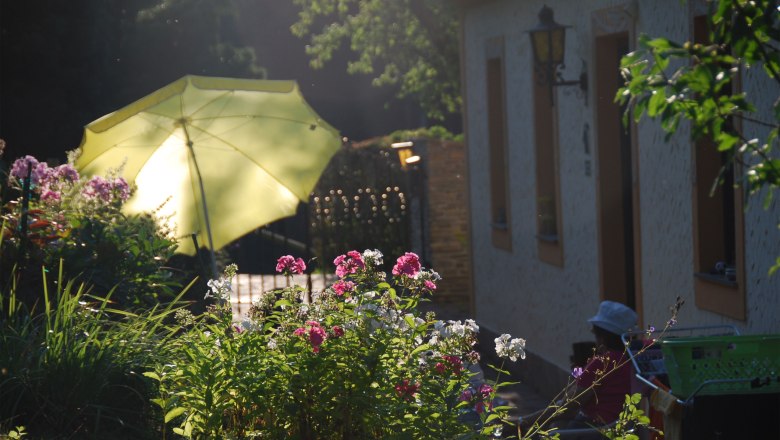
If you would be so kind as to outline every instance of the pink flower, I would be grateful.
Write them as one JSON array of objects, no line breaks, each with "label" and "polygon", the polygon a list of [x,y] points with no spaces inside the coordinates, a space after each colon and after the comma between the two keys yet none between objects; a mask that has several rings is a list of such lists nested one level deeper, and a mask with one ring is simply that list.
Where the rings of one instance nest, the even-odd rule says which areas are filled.
[{"label": "pink flower", "polygon": [[83,195],[92,199],[99,199],[105,202],[109,202],[111,198],[112,185],[107,180],[100,176],[93,176],[87,183],[83,191]]},{"label": "pink flower", "polygon": [[425,288],[430,291],[435,291],[437,288],[437,286],[433,281],[429,280],[425,280],[424,283]]},{"label": "pink flower", "polygon": [[462,373],[463,369],[462,364],[462,360],[457,356],[450,355],[446,355],[442,357],[448,365],[454,374],[459,375]]},{"label": "pink flower", "polygon": [[418,274],[421,269],[419,258],[416,254],[408,252],[397,259],[397,264],[393,268],[391,273],[395,276],[399,276],[404,275],[413,278]]},{"label": "pink flower", "polygon": [[334,263],[336,266],[336,275],[341,278],[345,277],[347,275],[356,273],[360,269],[364,269],[365,264],[360,253],[356,251],[350,251],[345,255],[340,255],[334,259]]},{"label": "pink flower", "polygon": [[61,200],[61,195],[59,192],[48,189],[47,189],[42,192],[41,196],[41,200],[45,202],[56,202]]},{"label": "pink flower", "polygon": [[337,325],[332,327],[332,330],[334,337],[340,337],[344,335],[344,329]]},{"label": "pink flower", "polygon": [[397,395],[402,398],[408,401],[412,399],[419,389],[421,384],[417,383],[410,383],[409,379],[404,379],[402,382],[395,385],[395,390]]},{"label": "pink flower", "polygon": [[58,180],[65,180],[71,182],[78,181],[80,176],[78,172],[72,165],[68,164],[64,164],[54,168],[50,170],[50,178]]},{"label": "pink flower", "polygon": [[349,281],[340,280],[333,284],[333,288],[338,296],[342,296],[346,293],[350,292],[354,289],[355,285],[353,282]]},{"label": "pink flower", "polygon": [[444,374],[446,371],[446,367],[443,363],[439,362],[434,366],[435,371],[440,374]]},{"label": "pink flower", "polygon": [[293,333],[294,336],[308,336],[308,339],[314,353],[319,353],[320,347],[327,337],[327,335],[325,331],[317,321],[306,321],[306,327],[298,327]]},{"label": "pink flower", "polygon": [[483,399],[488,398],[490,394],[494,392],[494,390],[490,385],[486,384],[481,384],[478,391]]},{"label": "pink flower", "polygon": [[[475,411],[479,414],[485,412],[485,403],[482,401],[478,401],[475,405]],[[488,410],[492,410],[493,408],[493,403],[489,402],[487,406]]]},{"label": "pink flower", "polygon": [[112,190],[113,194],[120,200],[123,202],[127,200],[130,196],[130,188],[128,184],[125,179],[121,178],[117,178],[113,180]]},{"label": "pink flower", "polygon": [[289,276],[293,274],[301,274],[305,272],[306,266],[304,262],[300,257],[296,259],[290,255],[285,255],[278,259],[276,267],[276,271],[280,273],[284,273],[284,275]]},{"label": "pink flower", "polygon": [[30,180],[31,186],[36,186],[45,183],[48,179],[50,171],[47,163],[38,161],[35,157],[29,155],[15,160],[10,171],[10,175],[20,180],[26,179],[29,171],[30,173]]},{"label": "pink flower", "polygon": [[471,401],[474,397],[474,392],[472,388],[468,388],[462,392],[459,398],[460,401],[465,401],[467,402]]},{"label": "pink flower", "polygon": [[320,346],[324,341],[327,336],[325,330],[318,326],[313,326],[309,328],[309,340],[315,352],[318,352]]}]

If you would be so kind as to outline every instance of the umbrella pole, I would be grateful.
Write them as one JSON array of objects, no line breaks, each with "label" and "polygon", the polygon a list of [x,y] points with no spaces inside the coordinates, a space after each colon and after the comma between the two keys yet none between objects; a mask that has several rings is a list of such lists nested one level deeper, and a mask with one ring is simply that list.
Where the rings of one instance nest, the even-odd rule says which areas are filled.
[{"label": "umbrella pole", "polygon": [[210,222],[207,208],[206,199],[202,178],[193,148],[193,143],[189,138],[186,128],[183,129],[187,138],[187,145],[189,149],[198,178],[199,187],[201,194],[201,200],[204,213],[204,218],[205,220],[211,260],[211,267],[213,279],[218,279],[218,274],[216,265],[216,261],[212,235],[210,226]]}]

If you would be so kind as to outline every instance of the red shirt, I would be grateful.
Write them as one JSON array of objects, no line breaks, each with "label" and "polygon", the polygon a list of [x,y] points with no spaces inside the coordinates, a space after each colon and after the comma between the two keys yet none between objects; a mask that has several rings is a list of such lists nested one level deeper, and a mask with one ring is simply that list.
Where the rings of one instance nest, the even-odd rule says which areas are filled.
[{"label": "red shirt", "polygon": [[625,396],[631,393],[631,381],[632,371],[630,363],[622,352],[609,350],[590,359],[583,372],[577,379],[578,388],[584,389],[590,387],[593,383],[597,382],[594,388],[595,396],[588,402],[580,407],[580,411],[589,419],[598,424],[604,424],[609,423],[617,419],[625,401]]}]

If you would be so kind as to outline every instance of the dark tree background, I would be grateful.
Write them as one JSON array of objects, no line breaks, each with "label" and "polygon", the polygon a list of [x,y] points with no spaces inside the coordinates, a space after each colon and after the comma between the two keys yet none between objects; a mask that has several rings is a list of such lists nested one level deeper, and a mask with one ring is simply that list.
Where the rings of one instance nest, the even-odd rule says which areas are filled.
[{"label": "dark tree background", "polygon": [[245,77],[262,77],[265,73],[256,62],[253,49],[242,44],[235,31],[236,12],[231,1],[191,0],[78,0],[65,2],[58,0],[29,0],[25,1],[3,1],[0,5],[0,135],[7,143],[6,158],[34,153],[44,159],[51,158],[63,160],[65,150],[77,147],[85,124],[150,92],[186,74],[219,75]]}]

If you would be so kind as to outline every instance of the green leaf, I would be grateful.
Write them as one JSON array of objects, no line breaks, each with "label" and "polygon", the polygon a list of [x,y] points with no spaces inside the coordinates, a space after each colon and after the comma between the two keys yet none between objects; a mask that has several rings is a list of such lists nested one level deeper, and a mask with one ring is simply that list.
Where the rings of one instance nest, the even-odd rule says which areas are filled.
[{"label": "green leaf", "polygon": [[186,409],[182,407],[177,407],[167,412],[164,418],[164,422],[167,423],[171,420],[179,416],[184,413]]},{"label": "green leaf", "polygon": [[143,376],[148,377],[157,381],[161,381],[161,377],[157,374],[153,372],[145,372],[144,371]]},{"label": "green leaf", "polygon": [[648,116],[652,118],[656,116],[663,110],[666,105],[666,95],[663,89],[655,89],[653,93],[649,100],[647,108],[647,112]]}]

